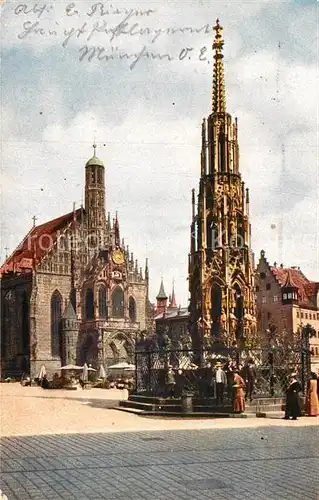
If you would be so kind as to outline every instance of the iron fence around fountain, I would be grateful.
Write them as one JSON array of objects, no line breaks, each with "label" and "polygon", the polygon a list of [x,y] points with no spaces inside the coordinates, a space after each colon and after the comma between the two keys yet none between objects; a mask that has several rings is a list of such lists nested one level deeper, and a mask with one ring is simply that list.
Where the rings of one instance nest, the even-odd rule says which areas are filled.
[{"label": "iron fence around fountain", "polygon": [[249,360],[253,362],[256,374],[254,389],[255,397],[284,397],[289,375],[293,372],[297,372],[297,379],[301,382],[304,394],[307,386],[308,370],[306,369],[309,364],[308,353],[303,350],[301,344],[289,344],[289,347],[274,347],[246,349],[230,348],[219,345],[204,349],[162,349],[144,350],[140,348],[136,350],[135,355],[136,374],[135,387],[136,394],[148,394],[154,396],[163,396],[165,392],[165,379],[168,367],[172,367],[176,378],[183,377],[183,391],[202,396],[205,392],[213,373],[216,362],[221,362],[225,369],[229,386],[232,382],[232,373],[228,368],[230,364],[235,365],[241,369]]}]

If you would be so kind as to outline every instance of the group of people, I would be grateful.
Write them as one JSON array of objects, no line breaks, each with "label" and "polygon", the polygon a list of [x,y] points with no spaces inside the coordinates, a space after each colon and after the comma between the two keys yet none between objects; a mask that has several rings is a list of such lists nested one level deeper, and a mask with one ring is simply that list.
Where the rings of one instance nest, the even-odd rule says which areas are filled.
[{"label": "group of people", "polygon": [[234,362],[228,362],[223,365],[219,361],[215,365],[215,371],[214,376],[216,387],[216,396],[217,404],[223,405],[224,401],[225,388],[227,388],[228,399],[232,401],[233,409],[234,412],[243,412],[245,409],[245,401],[249,400],[252,401],[257,373],[252,359],[248,359],[244,366],[237,364]]},{"label": "group of people", "polygon": [[[289,420],[290,418],[294,420],[301,416],[301,402],[300,393],[302,388],[296,378],[297,374],[293,372],[290,376],[289,382],[286,391],[285,419]],[[309,416],[315,416],[319,415],[319,405],[318,401],[319,395],[319,383],[317,375],[315,373],[311,373],[311,376],[308,385],[306,397],[305,414]]]},{"label": "group of people", "polygon": [[[200,380],[199,392],[201,396],[212,396],[215,392],[217,405],[224,405],[225,392],[228,396],[228,400],[232,402],[233,412],[240,413],[245,411],[246,400],[252,401],[254,392],[257,375],[257,371],[252,359],[248,359],[244,365],[237,364],[233,362],[228,362],[224,364],[217,362],[213,368],[209,362],[206,367],[205,371]],[[286,389],[285,419],[292,419],[296,420],[302,414],[300,393],[302,389],[296,378],[296,373],[291,373]],[[316,374],[312,373],[308,385],[306,397],[305,414],[309,416],[315,416],[319,415],[319,406],[318,402],[319,394],[319,381]],[[169,366],[166,375],[166,396],[176,397],[180,397],[182,390],[178,390],[178,380],[183,377],[183,373],[180,369],[175,373],[171,365]],[[217,389],[214,391],[213,386]]]},{"label": "group of people", "polygon": [[[216,394],[216,399],[217,405],[223,406],[226,393],[228,399],[233,405],[233,411],[242,413],[245,409],[245,402],[248,398],[252,401],[253,394],[256,376],[256,370],[252,360],[248,360],[244,366],[229,362],[224,365],[219,361],[213,366],[208,362],[199,379],[199,395],[202,397],[212,397]],[[166,397],[180,397],[183,390],[183,370],[179,369],[175,372],[172,366],[169,364],[165,381],[166,393]]]}]

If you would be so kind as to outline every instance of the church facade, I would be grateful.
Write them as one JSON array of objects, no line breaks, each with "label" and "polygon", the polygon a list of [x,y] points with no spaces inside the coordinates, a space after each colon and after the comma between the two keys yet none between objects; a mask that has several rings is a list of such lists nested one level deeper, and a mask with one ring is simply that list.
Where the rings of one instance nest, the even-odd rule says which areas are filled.
[{"label": "church facade", "polygon": [[242,179],[239,166],[238,123],[226,110],[223,52],[224,41],[222,35],[222,28],[217,19],[213,46],[214,56],[212,112],[202,124],[201,174],[200,178],[197,208],[195,201],[195,189],[192,194],[191,244],[189,258],[189,267],[190,317],[189,328],[192,338],[193,346],[198,348],[219,340],[229,346],[253,344],[256,338],[256,316],[253,283],[254,268],[253,255],[251,251],[251,227],[249,219],[249,192]]},{"label": "church facade", "polygon": [[20,245],[1,267],[1,295],[2,309],[1,326],[1,370],[3,375],[18,374],[26,371],[34,377],[43,363],[49,373],[55,373],[62,365],[90,363],[96,367],[100,364],[106,366],[122,360],[132,360],[135,340],[140,331],[147,330],[151,327],[151,308],[148,297],[149,274],[147,260],[144,269],[138,266],[138,262],[120,237],[119,221],[117,215],[112,219],[105,211],[105,169],[103,163],[96,155],[94,145],[94,155],[85,165],[85,206],[41,225],[33,226]]}]

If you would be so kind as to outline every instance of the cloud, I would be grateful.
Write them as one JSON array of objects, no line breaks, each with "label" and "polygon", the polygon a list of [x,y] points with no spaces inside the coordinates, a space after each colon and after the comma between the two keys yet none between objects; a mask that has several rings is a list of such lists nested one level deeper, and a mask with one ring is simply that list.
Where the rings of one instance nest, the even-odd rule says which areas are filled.
[{"label": "cloud", "polygon": [[[157,52],[179,54],[184,46],[194,48],[191,59],[173,61],[143,60],[131,71],[126,60],[79,62],[77,49],[84,40],[73,37],[65,49],[61,47],[63,40],[60,29],[78,27],[89,7],[89,2],[75,2],[82,13],[80,19],[65,18],[65,2],[56,2],[53,10],[40,16],[42,30],[58,26],[59,36],[34,34],[21,40],[16,37],[25,19],[36,21],[38,14],[12,14],[16,4],[8,1],[3,8],[4,29],[2,35],[3,56],[2,129],[2,160],[3,210],[1,229],[3,245],[13,249],[30,227],[34,213],[43,222],[71,210],[73,201],[79,205],[83,198],[84,166],[91,153],[94,136],[98,144],[98,154],[106,165],[107,210],[119,212],[121,234],[143,266],[146,255],[149,259],[151,281],[150,292],[152,300],[157,294],[162,274],[168,292],[174,276],[177,300],[186,305],[191,188],[198,188],[200,169],[201,120],[211,112],[211,34],[162,35],[153,45]],[[219,16],[224,27],[225,47],[225,71],[228,111],[239,119],[240,163],[244,181],[250,189],[253,248],[257,256],[263,247],[269,261],[279,261],[281,254],[285,264],[299,265],[312,279],[319,279],[317,247],[317,172],[316,59],[314,43],[316,36],[316,16],[312,6],[294,5],[290,2],[245,2],[245,9],[240,2],[210,2],[202,0],[199,4],[174,2],[147,3],[147,7],[159,11],[152,17],[138,19],[141,25],[156,28],[191,26],[200,27]],[[136,51],[146,39],[124,36],[118,40],[121,50]],[[207,46],[207,61],[199,61],[198,52],[202,46]],[[283,223],[284,244],[280,245],[278,227]],[[95,43],[107,43],[99,34]],[[116,16],[104,16],[113,23]],[[297,28],[307,24],[307,31]],[[90,26],[96,21],[89,18]]]}]

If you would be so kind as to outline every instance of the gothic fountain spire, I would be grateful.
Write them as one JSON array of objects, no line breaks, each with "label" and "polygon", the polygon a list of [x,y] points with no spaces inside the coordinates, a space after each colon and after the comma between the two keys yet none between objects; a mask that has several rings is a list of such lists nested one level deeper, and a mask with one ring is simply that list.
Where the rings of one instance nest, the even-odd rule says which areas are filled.
[{"label": "gothic fountain spire", "polygon": [[213,44],[214,56],[213,79],[212,102],[212,109],[213,113],[226,113],[225,85],[224,71],[223,56],[223,50],[224,42],[222,34],[223,28],[220,24],[218,18],[214,27],[215,35]]}]

